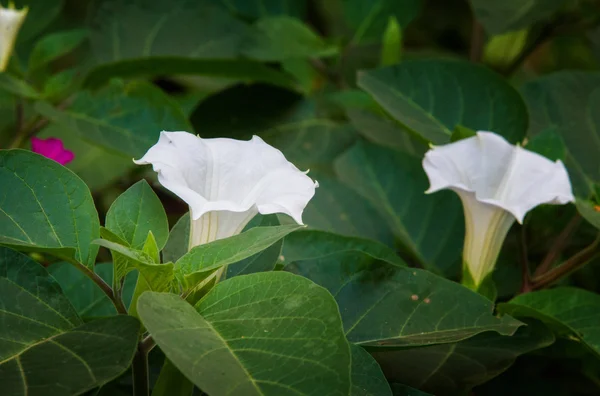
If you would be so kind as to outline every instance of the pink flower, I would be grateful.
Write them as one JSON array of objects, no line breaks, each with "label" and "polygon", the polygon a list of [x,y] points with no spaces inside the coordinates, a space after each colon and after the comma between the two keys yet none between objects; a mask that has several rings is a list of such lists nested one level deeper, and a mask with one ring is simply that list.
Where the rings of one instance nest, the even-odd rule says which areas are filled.
[{"label": "pink flower", "polygon": [[41,139],[39,138],[33,137],[31,142],[32,144],[32,151],[36,153],[40,154],[57,162],[61,164],[61,165],[65,165],[70,162],[74,159],[74,153],[71,151],[64,148],[63,143],[60,139],[56,138]]}]

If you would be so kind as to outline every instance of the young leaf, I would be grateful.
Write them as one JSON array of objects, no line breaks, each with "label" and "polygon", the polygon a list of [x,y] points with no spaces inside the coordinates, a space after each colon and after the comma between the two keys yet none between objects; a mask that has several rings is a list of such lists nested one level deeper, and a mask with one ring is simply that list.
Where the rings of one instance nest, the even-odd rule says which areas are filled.
[{"label": "young leaf", "polygon": [[[3,394],[36,396],[51,395],[64,396],[79,394],[108,382],[122,373],[130,365],[137,343],[139,323],[136,319],[121,315],[97,320],[83,324],[56,282],[44,268],[28,257],[6,248],[0,248],[0,299],[2,307],[0,333],[1,344],[0,353],[0,379]],[[39,364],[51,360],[52,364]]]},{"label": "young leaf", "polygon": [[190,220],[190,215],[189,212],[181,217],[176,223],[171,230],[166,244],[163,250],[163,260],[166,262],[175,262],[188,252],[189,248]]},{"label": "young leaf", "polygon": [[395,16],[390,16],[388,20],[387,26],[383,36],[382,46],[381,66],[387,66],[399,63],[401,58],[402,46],[402,30]]},{"label": "young leaf", "polygon": [[22,98],[33,99],[37,99],[41,96],[34,88],[24,81],[6,73],[7,72],[0,72],[0,90],[10,93]]},{"label": "young leaf", "polygon": [[330,291],[338,303],[347,338],[351,342],[363,345],[382,347],[411,347],[461,341],[483,332],[494,331],[503,335],[512,335],[523,323],[507,315],[499,317],[493,315],[494,306],[491,301],[459,284],[435,275],[428,271],[388,264],[359,251],[342,252],[308,260],[300,260],[286,266],[285,270],[307,277]]},{"label": "young leaf", "polygon": [[88,32],[83,29],[73,29],[75,30],[64,31],[50,34],[44,37],[37,42],[29,58],[29,62],[28,66],[30,75],[52,61],[72,51],[78,46],[87,38]]},{"label": "young leaf", "polygon": [[106,228],[125,241],[133,248],[139,250],[143,247],[147,239],[149,231],[151,231],[158,246],[159,252],[165,245],[169,234],[167,217],[161,202],[152,189],[145,180],[141,180],[132,186],[115,200],[109,209],[106,216]]},{"label": "young leaf", "polygon": [[494,131],[514,143],[522,140],[526,133],[528,120],[527,112],[522,99],[516,90],[505,80],[498,75],[483,67],[466,62],[451,60],[411,60],[397,65],[363,72],[358,75],[358,85],[373,96],[376,101],[397,120],[415,133],[435,144],[447,144],[456,125],[462,125],[475,131],[479,130]]},{"label": "young leaf", "polygon": [[144,293],[138,303],[138,311],[144,324],[166,355],[191,381],[208,394],[215,396],[226,395],[234,392],[246,395],[280,395],[284,392],[312,395],[348,394],[350,387],[350,353],[348,344],[343,335],[335,302],[327,292],[306,279],[282,272],[267,272],[236,277],[218,284],[194,307],[172,294]]},{"label": "young leaf", "polygon": [[17,150],[0,150],[0,185],[4,187],[0,191],[0,201],[2,205],[0,212],[0,244],[14,247],[21,250],[49,252],[58,256],[77,260],[90,268],[95,261],[98,247],[91,245],[91,241],[99,237],[99,221],[92,197],[85,183],[68,169],[54,161],[29,151]]}]

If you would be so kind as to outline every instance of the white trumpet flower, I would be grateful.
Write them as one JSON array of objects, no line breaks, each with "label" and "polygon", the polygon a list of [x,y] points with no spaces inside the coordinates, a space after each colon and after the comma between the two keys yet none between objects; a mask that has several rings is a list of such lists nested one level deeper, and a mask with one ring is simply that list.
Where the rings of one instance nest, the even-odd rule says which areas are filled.
[{"label": "white trumpet flower", "polygon": [[285,213],[298,223],[302,225],[302,212],[314,194],[318,184],[290,163],[279,150],[269,145],[255,135],[249,142],[225,138],[203,139],[187,132],[170,132],[162,131],[158,142],[140,159],[134,162],[140,165],[151,164],[158,175],[159,182],[189,205],[191,214],[191,224],[189,248],[238,234],[256,214]]},{"label": "white trumpet flower", "polygon": [[21,10],[14,9],[14,5],[11,1],[9,8],[5,8],[0,5],[0,72],[3,72],[6,68],[13,50],[17,35],[26,17],[28,10],[27,6]]},{"label": "white trumpet flower", "polygon": [[506,235],[515,220],[521,223],[528,211],[541,204],[566,204],[575,200],[567,171],[560,160],[554,162],[538,154],[517,146],[512,145],[500,136],[491,132],[477,132],[476,136],[442,146],[434,146],[425,155],[423,166],[430,182],[430,187],[425,193],[431,193],[445,189],[451,189],[459,195],[464,208],[466,231],[463,254],[464,273],[471,277],[464,282],[477,289],[493,270]]}]

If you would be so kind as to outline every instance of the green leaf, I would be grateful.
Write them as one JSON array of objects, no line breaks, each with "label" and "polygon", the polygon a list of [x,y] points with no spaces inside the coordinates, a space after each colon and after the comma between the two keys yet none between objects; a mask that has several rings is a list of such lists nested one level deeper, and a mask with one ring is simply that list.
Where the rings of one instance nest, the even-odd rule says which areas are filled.
[{"label": "green leaf", "polygon": [[435,275],[428,271],[392,265],[374,258],[360,251],[348,251],[308,260],[299,260],[286,266],[285,270],[304,276],[329,290],[337,301],[348,340],[356,344],[383,347],[408,347],[455,342],[466,339],[483,332],[492,331],[505,335],[511,335],[523,324],[509,316],[497,317],[493,315],[493,303],[480,295],[456,283]]},{"label": "green leaf", "polygon": [[560,160],[564,161],[566,157],[566,148],[563,140],[555,128],[551,128],[545,130],[534,136],[530,139],[525,148],[544,156],[553,161]]},{"label": "green leaf", "polygon": [[[234,276],[243,275],[258,272],[265,272],[274,270],[281,254],[284,238],[281,239],[262,251],[235,263],[228,265],[227,270],[226,278],[230,278]],[[255,217],[257,225],[253,225],[254,221],[252,221],[246,226],[246,230],[256,227],[271,227],[280,225],[277,215],[273,214],[274,215],[260,216]],[[295,233],[292,233],[287,236],[293,235]]]},{"label": "green leaf", "polygon": [[82,91],[78,93],[73,103],[68,110],[61,111],[44,102],[37,102],[34,109],[41,114],[64,127],[75,131],[82,137],[96,144],[126,155],[138,158],[142,156],[150,146],[157,142],[161,130],[180,130],[193,131],[184,114],[172,100],[158,88],[149,83],[136,81],[127,83],[114,81],[111,85],[97,92]]},{"label": "green leaf", "polygon": [[270,227],[256,227],[237,235],[205,244],[196,246],[178,260],[175,264],[175,270],[183,279],[187,278],[195,273],[216,269],[220,267],[235,263],[254,255],[266,249],[290,233],[304,227],[295,224],[289,225]]},{"label": "green leaf", "polygon": [[[549,346],[554,342],[554,335],[540,322],[529,321],[526,326],[521,327],[514,335],[509,337],[491,333],[481,334],[461,342],[417,348],[403,349],[391,351],[374,351],[373,355],[379,363],[390,382],[400,382],[434,394],[467,394],[472,387],[488,381],[503,372],[511,366],[516,358],[529,352]],[[399,395],[420,395],[420,393],[406,392]]]},{"label": "green leaf", "polygon": [[449,191],[428,195],[424,193],[428,187],[428,180],[422,168],[421,159],[371,144],[359,143],[337,160],[335,166],[340,178],[350,187],[370,201],[373,205],[388,222],[395,235],[399,238],[406,253],[429,269],[438,269],[450,274],[457,270],[456,263],[461,253],[464,223],[461,204],[455,194]]},{"label": "green leaf", "polygon": [[28,99],[36,99],[40,97],[40,94],[31,86],[24,81],[6,73],[7,72],[0,72],[0,90],[16,95],[16,96]]},{"label": "green leaf", "polygon": [[378,364],[369,353],[359,346],[355,345],[351,345],[352,361],[352,383],[350,396],[393,396],[390,387]]},{"label": "green leaf", "polygon": [[64,1],[62,0],[13,0],[12,2],[17,10],[28,6],[28,13],[17,37],[17,45],[18,45],[32,39],[45,29],[50,23],[58,17],[63,7]]},{"label": "green leaf", "polygon": [[530,116],[530,125],[529,134],[531,139],[549,129],[554,129],[561,137],[566,147],[566,156],[565,161],[576,196],[583,197],[589,197],[594,191],[593,184],[600,182],[600,161],[597,153],[600,148],[600,117],[592,110],[600,106],[600,73],[572,72],[560,72],[539,78],[523,85],[521,91],[527,104]]},{"label": "green leaf", "polygon": [[402,30],[395,16],[390,16],[385,31],[383,35],[381,65],[386,66],[392,65],[400,62],[402,49]]},{"label": "green leaf", "polygon": [[543,321],[553,328],[559,335],[580,341],[596,354],[600,356],[600,295],[581,289],[570,287],[560,287],[555,289],[538,291],[519,295],[508,302],[499,305],[498,309],[519,317],[532,317]]},{"label": "green leaf", "polygon": [[141,249],[146,241],[149,232],[151,231],[160,250],[165,246],[169,233],[167,216],[160,200],[145,180],[141,180],[127,190],[115,200],[109,209],[106,216],[106,228],[125,241],[134,249]]},{"label": "green leaf", "polygon": [[194,390],[194,386],[175,366],[167,357],[165,360],[159,375],[152,389],[152,396],[190,396]]},{"label": "green leaf", "polygon": [[303,217],[309,227],[346,235],[377,240],[389,246],[393,245],[393,235],[385,220],[369,202],[336,179],[328,176],[310,173],[319,183],[318,191],[305,209]]},{"label": "green leaf", "polygon": [[247,18],[252,18],[254,19],[267,16],[288,15],[300,18],[305,16],[307,7],[306,0],[262,0],[258,2],[257,1],[237,0],[214,0],[220,3],[232,13]]},{"label": "green leaf", "polygon": [[464,127],[460,125],[457,125],[454,130],[451,136],[450,141],[453,142],[472,137],[476,135],[476,132],[468,128]]},{"label": "green leaf", "polygon": [[353,125],[359,132],[363,136],[369,141],[420,157],[424,155],[428,148],[425,140],[412,134],[396,121],[384,115],[379,115],[367,110],[356,109],[346,112]]},{"label": "green leaf", "polygon": [[430,394],[407,386],[402,384],[396,383],[391,383],[390,385],[394,396],[434,396]]},{"label": "green leaf", "polygon": [[[13,395],[34,396],[79,394],[108,382],[122,373],[129,367],[137,344],[139,321],[127,316],[116,316],[83,324],[56,282],[43,267],[28,257],[6,248],[0,248],[0,314],[3,325],[0,329],[0,381],[3,393]],[[39,365],[51,360],[53,364]]]},{"label": "green leaf", "polygon": [[531,0],[527,1],[517,0],[504,0],[500,2],[484,0],[470,0],[473,11],[478,19],[489,33],[497,34],[521,29],[550,17],[564,5],[566,4],[566,0]]},{"label": "green leaf", "polygon": [[246,83],[257,82],[262,82],[289,89],[296,89],[296,84],[291,76],[257,61],[242,59],[194,59],[178,57],[159,56],[161,57],[141,58],[129,59],[100,65],[94,68],[86,77],[83,86],[91,88],[98,88],[114,77],[127,78],[144,77],[148,78],[167,75],[198,75],[217,78],[226,78]]},{"label": "green leaf", "polygon": [[596,203],[588,200],[581,199],[577,199],[575,204],[579,213],[584,219],[595,227],[600,229],[600,209]]},{"label": "green leaf", "polygon": [[46,65],[56,59],[69,53],[84,42],[88,34],[87,30],[81,29],[65,31],[50,34],[44,37],[37,42],[29,58],[28,69],[30,74]]},{"label": "green leaf", "polygon": [[[116,315],[117,312],[113,304],[103,291],[89,278],[69,263],[62,262],[53,264],[48,269],[53,278],[58,282],[65,295],[81,317],[98,317]],[[123,290],[123,300],[126,306],[130,303],[137,276],[135,273],[130,273],[125,279]],[[95,272],[104,280],[110,284],[112,280],[113,272],[113,267],[111,263],[101,263],[94,266]]]},{"label": "green leaf", "polygon": [[[173,263],[167,263],[161,264],[155,263],[152,257],[141,251],[122,245],[122,240],[104,227],[101,231],[103,239],[94,240],[93,243],[111,250],[111,253],[118,253],[117,257],[113,254],[113,262],[121,255],[128,259],[123,264],[125,268],[121,269],[121,273],[117,275],[117,279],[127,274],[130,270],[137,269],[141,275],[138,278],[138,283],[142,282],[141,277],[148,286],[149,290],[161,292],[170,291],[174,282],[174,278]],[[115,272],[119,270],[115,264]],[[135,299],[131,303],[135,303]]]},{"label": "green leaf", "polygon": [[376,259],[398,266],[406,266],[406,263],[398,256],[394,250],[379,242],[372,240],[362,238],[345,236],[328,232],[316,230],[299,230],[287,236],[285,239],[283,254],[285,262],[289,263],[302,260],[321,258],[329,255],[333,253],[343,252],[358,251],[366,254]]},{"label": "green leaf", "polygon": [[529,35],[529,29],[521,29],[521,30],[509,32],[504,34],[491,37],[484,47],[484,51],[483,58],[486,64],[490,64],[499,68],[505,68],[509,66],[514,62],[524,49]]},{"label": "green leaf", "polygon": [[21,250],[36,251],[53,251],[58,257],[73,258],[91,268],[95,260],[98,248],[89,243],[99,237],[99,221],[92,197],[85,183],[65,167],[52,160],[26,150],[1,150],[0,155],[0,185],[7,187],[0,190],[0,244],[14,247]]},{"label": "green leaf", "polygon": [[335,302],[327,292],[306,279],[282,272],[268,272],[235,277],[218,284],[194,308],[175,295],[146,293],[139,299],[138,310],[144,324],[169,359],[193,382],[206,393],[216,396],[237,393],[245,395],[280,395],[284,392],[311,395],[349,394],[350,385],[350,350],[342,331]]},{"label": "green leaf", "polygon": [[353,41],[355,42],[380,40],[385,30],[390,16],[395,17],[402,28],[404,28],[420,13],[422,2],[421,0],[344,0],[344,11],[345,17],[348,23],[355,31]]},{"label": "green leaf", "polygon": [[526,133],[528,120],[526,108],[518,92],[503,78],[491,71],[473,63],[451,60],[410,60],[397,65],[359,73],[358,85],[373,96],[376,101],[397,120],[415,133],[435,144],[447,144],[456,125],[461,125],[476,131],[481,130],[492,131],[503,136],[513,143],[521,141]]},{"label": "green leaf", "polygon": [[189,248],[190,220],[190,213],[188,212],[181,217],[176,223],[171,230],[166,244],[163,250],[163,261],[168,262],[175,262],[188,252]]},{"label": "green leaf", "polygon": [[321,37],[320,37],[301,21],[295,18],[284,16],[273,16],[259,19],[255,24],[256,32],[249,39],[243,52],[246,57],[263,61],[281,61],[289,59],[330,57],[336,55],[338,51],[337,47],[325,43]]}]

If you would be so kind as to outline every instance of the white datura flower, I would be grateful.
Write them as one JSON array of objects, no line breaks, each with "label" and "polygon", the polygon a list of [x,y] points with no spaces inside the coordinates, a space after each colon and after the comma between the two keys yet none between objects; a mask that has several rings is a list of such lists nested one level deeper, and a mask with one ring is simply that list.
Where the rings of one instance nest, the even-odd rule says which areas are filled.
[{"label": "white datura flower", "polygon": [[471,279],[465,282],[476,290],[493,270],[506,235],[514,221],[522,222],[527,212],[541,204],[566,204],[575,200],[567,171],[560,160],[554,162],[538,154],[518,146],[513,146],[502,137],[491,132],[478,132],[475,136],[443,146],[433,146],[425,155],[423,166],[430,182],[430,188],[425,192],[430,193],[445,189],[451,189],[459,195],[464,208],[466,231],[463,254],[463,275],[467,271]]},{"label": "white datura flower", "polygon": [[133,162],[140,165],[151,164],[158,175],[159,182],[189,205],[191,217],[190,242],[189,248],[238,234],[257,213],[266,214],[281,213],[289,215],[297,223],[302,224],[302,212],[314,194],[318,184],[286,160],[282,152],[266,143],[256,135],[249,141],[220,138],[204,139],[186,132],[170,132],[162,131],[158,141],[141,159]]},{"label": "white datura flower", "polygon": [[28,11],[27,7],[21,10],[14,9],[14,5],[11,1],[9,8],[5,8],[0,5],[0,72],[4,71],[8,64],[16,39],[18,32],[24,21]]}]

